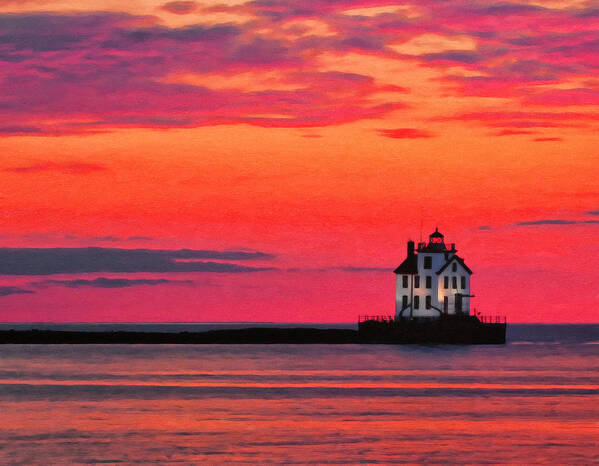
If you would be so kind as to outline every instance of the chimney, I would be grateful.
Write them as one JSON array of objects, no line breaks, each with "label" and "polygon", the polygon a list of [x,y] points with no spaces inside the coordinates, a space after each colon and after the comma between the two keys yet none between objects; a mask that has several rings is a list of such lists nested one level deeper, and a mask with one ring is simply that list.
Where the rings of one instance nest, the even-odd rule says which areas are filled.
[{"label": "chimney", "polygon": [[451,250],[454,251],[455,251],[455,243],[451,243]]},{"label": "chimney", "polygon": [[410,257],[414,255],[414,249],[415,245],[414,241],[411,241],[411,240],[407,242],[407,253],[408,257]]}]

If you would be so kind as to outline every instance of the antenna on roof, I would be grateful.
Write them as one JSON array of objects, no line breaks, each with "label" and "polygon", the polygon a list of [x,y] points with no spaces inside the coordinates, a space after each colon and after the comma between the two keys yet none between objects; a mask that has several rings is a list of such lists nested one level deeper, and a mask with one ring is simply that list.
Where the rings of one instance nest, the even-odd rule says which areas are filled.
[{"label": "antenna on roof", "polygon": [[421,217],[420,224],[420,242],[422,242],[422,235],[423,225],[423,221]]}]

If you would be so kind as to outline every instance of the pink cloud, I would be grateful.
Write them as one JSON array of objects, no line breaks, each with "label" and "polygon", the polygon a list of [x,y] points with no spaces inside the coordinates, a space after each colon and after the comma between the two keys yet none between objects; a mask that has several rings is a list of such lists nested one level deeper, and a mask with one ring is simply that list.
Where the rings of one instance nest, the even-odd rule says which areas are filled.
[{"label": "pink cloud", "polygon": [[570,89],[568,90],[558,89],[539,93],[531,95],[525,99],[526,103],[535,105],[558,106],[576,106],[599,105],[599,90],[591,89],[582,89]]},{"label": "pink cloud", "polygon": [[[181,27],[165,27],[156,17],[96,12],[69,14],[40,13],[1,15],[0,32],[2,39],[0,77],[3,93],[0,99],[0,135],[91,133],[119,127],[150,127],[165,128],[240,123],[262,126],[301,127],[336,125],[368,118],[379,118],[405,105],[394,99],[386,105],[375,104],[374,95],[381,92],[408,92],[404,87],[379,84],[367,73],[320,72],[317,57],[327,53],[342,55],[349,52],[405,60],[438,70],[448,92],[461,96],[510,98],[525,105],[598,105],[599,95],[597,89],[539,91],[539,86],[588,79],[599,72],[598,17],[590,7],[557,9],[516,3],[490,4],[457,0],[442,2],[427,0],[412,4],[412,14],[386,12],[369,16],[343,14],[348,9],[396,5],[392,0],[355,0],[331,1],[267,0],[229,6],[211,7],[207,10],[239,13],[254,18],[249,23],[193,24]],[[250,92],[242,88],[221,90],[172,82],[172,75],[215,73],[229,77],[245,72],[277,71],[284,83],[299,90]],[[471,50],[448,50],[410,55],[396,53],[393,46],[425,34],[467,37],[476,46]],[[493,121],[473,118],[489,126],[513,128],[569,126],[565,118],[527,116]],[[327,36],[283,34],[281,24],[304,19],[316,19],[335,34]],[[161,8],[174,13],[189,13],[199,6],[194,1],[166,2]],[[455,66],[476,72],[476,76],[456,76]],[[397,132],[395,137],[431,137],[422,133]],[[266,114],[281,118],[259,117]]]},{"label": "pink cloud", "polygon": [[549,128],[584,127],[599,120],[599,114],[575,112],[512,112],[490,111],[488,112],[473,112],[457,114],[441,117],[436,117],[431,120],[436,121],[449,121],[476,122],[485,126],[495,128]]},{"label": "pink cloud", "polygon": [[183,15],[188,14],[193,12],[197,9],[198,5],[195,1],[172,1],[162,5],[161,9],[169,12],[175,14]]},{"label": "pink cloud", "polygon": [[555,142],[562,141],[563,139],[559,137],[542,137],[538,138],[535,138],[534,141],[537,142]]},{"label": "pink cloud", "polygon": [[495,136],[503,136],[522,135],[528,135],[536,133],[534,131],[522,130],[502,130],[500,131],[492,134]]},{"label": "pink cloud", "polygon": [[411,128],[397,128],[395,129],[381,129],[377,130],[381,135],[389,138],[400,139],[406,139],[429,138],[435,136],[428,131]]},{"label": "pink cloud", "polygon": [[29,174],[49,171],[65,173],[66,174],[87,174],[106,170],[106,168],[100,165],[80,162],[67,162],[63,163],[53,162],[38,163],[40,164],[6,168],[4,171],[22,174]]}]

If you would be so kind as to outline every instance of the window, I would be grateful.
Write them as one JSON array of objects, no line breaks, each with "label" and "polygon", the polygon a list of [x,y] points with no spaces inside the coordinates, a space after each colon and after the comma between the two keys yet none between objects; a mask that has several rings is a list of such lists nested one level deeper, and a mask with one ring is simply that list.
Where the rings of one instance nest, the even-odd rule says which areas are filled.
[{"label": "window", "polygon": [[414,309],[419,309],[419,296],[414,296]]},{"label": "window", "polygon": [[457,264],[454,262],[452,265],[452,271],[455,272],[457,271]]},{"label": "window", "polygon": [[402,284],[403,288],[407,288],[408,286],[408,277],[407,275],[403,275],[402,278]]},{"label": "window", "polygon": [[461,287],[462,289],[466,289],[466,278],[465,276],[461,276]]},{"label": "window", "polygon": [[448,311],[448,296],[444,296],[444,301],[443,308],[445,313],[449,312]]},{"label": "window", "polygon": [[429,295],[428,294],[425,298],[425,305],[426,309],[430,309],[431,307],[431,296]]},{"label": "window", "polygon": [[449,287],[449,278],[450,277],[446,276],[444,278],[444,289],[448,289]]},{"label": "window", "polygon": [[457,277],[453,276],[455,277],[452,277],[452,288],[457,289]]},{"label": "window", "polygon": [[424,269],[431,269],[432,267],[432,257],[430,256],[425,256],[424,259]]},{"label": "window", "polygon": [[420,277],[419,275],[415,275],[414,278],[414,286],[415,288],[419,288],[420,286]]},{"label": "window", "polygon": [[430,276],[426,276],[425,281],[426,279],[426,287],[427,289],[431,289],[432,287],[432,277]]},{"label": "window", "polygon": [[408,297],[407,295],[403,295],[402,300],[402,309],[405,309],[408,305]]}]

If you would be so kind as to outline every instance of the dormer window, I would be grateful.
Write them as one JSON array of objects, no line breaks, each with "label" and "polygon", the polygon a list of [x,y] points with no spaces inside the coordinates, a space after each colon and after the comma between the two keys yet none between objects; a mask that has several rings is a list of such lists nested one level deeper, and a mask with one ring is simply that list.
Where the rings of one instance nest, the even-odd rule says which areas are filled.
[{"label": "dormer window", "polygon": [[432,267],[432,257],[430,256],[425,256],[424,259],[424,269],[431,269]]}]

